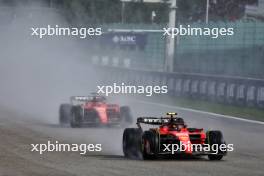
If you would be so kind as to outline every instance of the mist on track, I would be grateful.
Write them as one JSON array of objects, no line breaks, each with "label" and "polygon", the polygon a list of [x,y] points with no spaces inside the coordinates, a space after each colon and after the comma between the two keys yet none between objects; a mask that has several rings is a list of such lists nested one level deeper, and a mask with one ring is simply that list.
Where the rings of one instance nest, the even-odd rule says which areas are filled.
[{"label": "mist on track", "polygon": [[[31,36],[31,27],[44,27],[48,25],[70,26],[59,11],[45,8],[41,9],[39,4],[35,12],[30,6],[17,5],[16,7],[4,8],[0,6],[0,99],[0,115],[5,116],[1,109],[6,109],[11,111],[10,118],[21,120],[27,119],[25,126],[37,132],[51,136],[56,139],[67,140],[64,142],[91,143],[98,143],[103,145],[103,150],[100,154],[122,154],[121,146],[123,129],[84,129],[60,128],[58,125],[58,114],[60,103],[68,103],[70,96],[81,95],[86,95],[97,91],[97,85],[102,85],[102,77],[99,70],[90,63],[91,54],[84,40],[70,37],[48,37],[41,39],[35,36]],[[119,103],[128,104],[127,97],[123,97],[119,98],[115,97],[109,98],[109,103]],[[116,138],[111,138],[107,135],[103,134],[110,134]],[[50,127],[55,132],[51,134]],[[36,125],[35,122],[40,122],[40,125]]]},{"label": "mist on track", "polygon": [[96,86],[100,79],[98,75],[91,66],[89,60],[89,51],[74,38],[66,37],[49,37],[44,39],[40,39],[35,36],[31,36],[31,27],[41,27],[49,24],[53,25],[57,24],[67,26],[67,22],[57,11],[50,9],[38,7],[38,11],[32,11],[30,6],[18,5],[14,7],[1,7],[0,26],[0,105],[19,112],[27,114],[42,121],[50,123],[58,123],[58,108],[60,103],[69,102],[69,97],[73,95],[86,95],[96,90]]}]

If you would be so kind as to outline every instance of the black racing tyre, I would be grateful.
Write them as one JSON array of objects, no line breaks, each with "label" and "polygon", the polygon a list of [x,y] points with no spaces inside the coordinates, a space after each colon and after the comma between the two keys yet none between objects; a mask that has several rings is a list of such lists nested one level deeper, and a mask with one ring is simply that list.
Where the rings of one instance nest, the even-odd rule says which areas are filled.
[{"label": "black racing tyre", "polygon": [[225,144],[226,146],[226,142],[224,140],[223,135],[221,131],[208,131],[207,133],[207,137],[206,141],[210,146],[214,146],[212,145],[217,144],[217,146],[218,152],[215,154],[209,154],[208,156],[209,160],[220,160],[222,159],[224,155],[226,155],[227,152],[226,151],[222,151],[220,150],[220,146],[221,144]]},{"label": "black racing tyre", "polygon": [[59,121],[60,125],[68,125],[70,122],[72,109],[72,105],[70,104],[61,104],[59,108]]},{"label": "black racing tyre", "polygon": [[71,115],[70,126],[73,128],[77,128],[81,127],[81,123],[82,109],[80,106],[75,106],[77,107],[73,107],[72,110]]},{"label": "black racing tyre", "polygon": [[141,153],[141,149],[142,131],[138,128],[127,128],[124,130],[123,137],[123,143],[122,141],[123,148],[123,152],[125,157],[130,158],[139,158]]},{"label": "black racing tyre", "polygon": [[133,118],[130,107],[126,106],[122,106],[121,108],[120,106],[120,114],[122,119],[125,123],[129,124],[133,123]]},{"label": "black racing tyre", "polygon": [[143,144],[142,151],[142,156],[144,160],[151,160],[156,158],[158,154],[159,140],[157,133],[154,131],[146,131],[143,133],[142,140],[142,146]]}]

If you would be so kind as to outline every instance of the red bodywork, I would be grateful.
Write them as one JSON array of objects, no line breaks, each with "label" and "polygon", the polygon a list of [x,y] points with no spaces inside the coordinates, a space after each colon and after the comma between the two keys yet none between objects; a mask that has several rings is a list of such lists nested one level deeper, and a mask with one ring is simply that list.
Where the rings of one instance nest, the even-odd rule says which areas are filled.
[{"label": "red bodywork", "polygon": [[[178,113],[171,112],[167,113],[168,117],[137,117],[137,123],[138,128],[128,128],[124,130],[123,137],[123,149],[125,156],[136,156],[143,157],[143,159],[153,159],[159,156],[176,156],[180,155],[197,156],[207,155],[210,160],[221,160],[223,156],[227,154],[227,152],[225,148],[226,144],[223,138],[221,131],[214,130],[210,130],[205,132],[203,128],[188,128],[183,119],[179,117],[175,117]],[[158,126],[158,127],[145,130],[141,124],[145,125]]]},{"label": "red bodywork", "polygon": [[119,105],[115,104],[106,104],[108,103],[101,101],[103,102],[97,101],[88,101],[83,104],[82,107],[85,112],[96,111],[101,123],[104,124],[105,124],[109,123],[110,119],[111,118],[115,118],[115,120],[119,120],[117,119],[120,118],[120,109]]},{"label": "red bodywork", "polygon": [[193,129],[187,128],[185,125],[183,128],[177,129],[172,129],[170,126],[166,125],[164,126],[159,126],[161,127],[157,129],[160,135],[160,136],[164,136],[171,135],[173,136],[180,141],[185,145],[187,146],[185,152],[185,153],[190,154],[192,154],[192,150],[190,145],[187,144],[205,144],[206,136],[206,134],[203,129],[191,128]]}]

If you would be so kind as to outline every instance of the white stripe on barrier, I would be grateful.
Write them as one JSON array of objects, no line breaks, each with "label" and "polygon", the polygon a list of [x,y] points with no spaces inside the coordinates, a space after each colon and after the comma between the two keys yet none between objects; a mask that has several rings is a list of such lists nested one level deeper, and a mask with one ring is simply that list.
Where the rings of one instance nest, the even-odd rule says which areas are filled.
[{"label": "white stripe on barrier", "polygon": [[113,57],[112,59],[112,63],[114,67],[120,66],[119,65],[119,57]]},{"label": "white stripe on barrier", "polygon": [[182,79],[177,79],[175,85],[175,91],[176,93],[180,93],[182,90]]},{"label": "white stripe on barrier", "polygon": [[258,102],[264,101],[264,87],[260,87],[258,90],[257,102],[260,103]]},{"label": "white stripe on barrier", "polygon": [[247,101],[254,101],[255,95],[255,87],[254,86],[250,86],[248,89],[246,95],[247,93],[246,97]]},{"label": "white stripe on barrier", "polygon": [[131,62],[130,58],[125,58],[124,61],[124,67],[126,68],[130,68],[131,64]]},{"label": "white stripe on barrier", "polygon": [[102,65],[106,66],[107,65],[109,64],[109,57],[107,56],[103,56],[102,59]]}]

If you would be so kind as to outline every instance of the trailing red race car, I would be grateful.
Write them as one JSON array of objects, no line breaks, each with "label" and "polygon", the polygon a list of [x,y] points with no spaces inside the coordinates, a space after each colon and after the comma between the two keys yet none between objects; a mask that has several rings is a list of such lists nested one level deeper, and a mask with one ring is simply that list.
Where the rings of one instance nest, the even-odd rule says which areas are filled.
[{"label": "trailing red race car", "polygon": [[[228,148],[233,146],[226,145],[225,141],[221,132],[222,131],[209,131],[205,132],[202,128],[187,128],[187,126],[182,118],[175,117],[176,113],[167,113],[168,117],[157,118],[155,117],[141,117],[137,118],[137,122],[138,128],[125,128],[123,135],[123,150],[125,157],[134,158],[153,159],[163,155],[170,156],[174,156],[185,155],[190,156],[207,155],[210,160],[220,160],[227,154]],[[158,125],[158,128],[150,128],[149,130],[143,131],[141,124]]]},{"label": "trailing red race car", "polygon": [[132,117],[130,108],[127,106],[120,106],[116,104],[110,104],[106,102],[106,98],[97,94],[93,94],[89,96],[73,96],[70,98],[71,102],[70,104],[61,104],[59,111],[59,121],[61,125],[66,125],[70,124],[70,126],[74,128],[78,127],[87,126],[100,126],[119,125],[123,125],[127,124],[132,123]]}]

